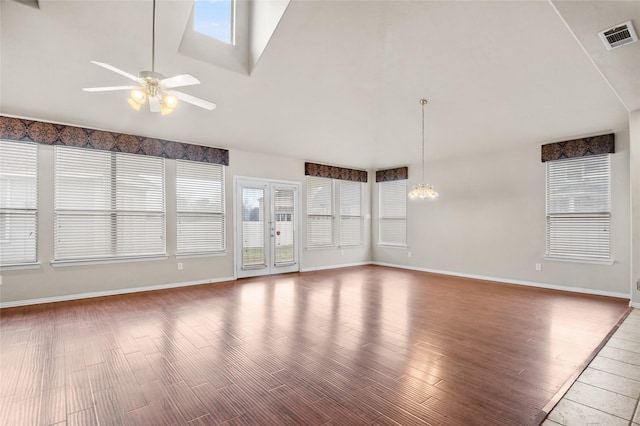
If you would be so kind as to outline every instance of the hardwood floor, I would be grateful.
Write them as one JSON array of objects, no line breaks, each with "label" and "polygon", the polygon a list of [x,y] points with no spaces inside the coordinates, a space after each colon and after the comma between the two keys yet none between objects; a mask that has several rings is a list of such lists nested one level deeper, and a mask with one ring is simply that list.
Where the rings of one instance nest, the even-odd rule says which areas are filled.
[{"label": "hardwood floor", "polygon": [[237,425],[362,425],[539,425],[560,389],[580,372],[607,335],[628,313],[628,300],[567,293],[374,266],[248,279],[233,282],[0,310],[0,425],[220,424]]}]

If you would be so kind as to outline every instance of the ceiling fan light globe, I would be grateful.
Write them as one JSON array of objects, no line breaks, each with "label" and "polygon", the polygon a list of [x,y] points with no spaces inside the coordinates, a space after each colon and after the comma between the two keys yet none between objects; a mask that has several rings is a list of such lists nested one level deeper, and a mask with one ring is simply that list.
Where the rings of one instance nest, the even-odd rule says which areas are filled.
[{"label": "ceiling fan light globe", "polygon": [[168,106],[164,104],[163,103],[160,107],[161,116],[162,115],[168,115],[172,113],[174,111],[175,107],[173,108]]},{"label": "ceiling fan light globe", "polygon": [[173,109],[178,105],[178,98],[172,95],[164,94],[162,100],[163,100],[163,104],[167,107]]},{"label": "ceiling fan light globe", "polygon": [[137,111],[139,111],[141,107],[142,104],[136,101],[132,98],[128,98],[127,101],[127,102],[131,107],[133,109]]},{"label": "ceiling fan light globe", "polygon": [[146,94],[143,90],[139,89],[134,89],[130,92],[131,100],[134,102],[139,103],[137,104],[142,105],[145,103],[147,95]]}]

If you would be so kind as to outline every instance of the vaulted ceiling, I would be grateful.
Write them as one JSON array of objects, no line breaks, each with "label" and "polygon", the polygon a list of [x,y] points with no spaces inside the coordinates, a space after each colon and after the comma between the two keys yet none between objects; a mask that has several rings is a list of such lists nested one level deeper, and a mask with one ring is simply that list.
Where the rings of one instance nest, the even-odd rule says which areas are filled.
[{"label": "vaulted ceiling", "polygon": [[179,46],[193,6],[191,1],[159,0],[157,8],[156,70],[168,76],[187,72],[198,77],[203,84],[184,88],[184,92],[217,102],[218,108],[210,112],[183,103],[171,116],[132,111],[126,103],[126,92],[84,93],[82,87],[129,84],[123,77],[90,64],[91,59],[106,62],[132,73],[149,69],[151,48],[150,1],[85,1],[39,0],[39,8],[13,1],[0,1],[0,113],[225,148],[261,152],[338,165],[365,168],[390,167],[420,162],[420,98],[427,98],[426,117],[427,156],[429,160],[499,149],[518,149],[535,144],[627,129],[628,113],[640,107],[640,42],[607,52],[596,32],[631,19],[640,29],[640,1],[441,1],[291,1],[262,56],[250,74],[234,72],[179,53]]}]

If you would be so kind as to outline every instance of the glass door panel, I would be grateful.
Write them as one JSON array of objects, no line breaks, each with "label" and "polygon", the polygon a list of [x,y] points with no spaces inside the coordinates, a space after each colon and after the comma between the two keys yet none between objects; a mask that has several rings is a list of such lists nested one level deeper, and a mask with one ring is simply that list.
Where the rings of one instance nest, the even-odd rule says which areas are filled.
[{"label": "glass door panel", "polygon": [[295,212],[295,190],[274,188],[273,192],[274,210],[274,240],[275,266],[282,266],[295,263],[295,221],[296,217]]},{"label": "glass door panel", "polygon": [[266,225],[264,204],[265,200],[265,188],[260,188],[242,187],[242,225],[241,229],[242,241],[242,257],[241,266],[244,270],[246,268],[267,267],[266,253],[264,248],[265,242]]}]

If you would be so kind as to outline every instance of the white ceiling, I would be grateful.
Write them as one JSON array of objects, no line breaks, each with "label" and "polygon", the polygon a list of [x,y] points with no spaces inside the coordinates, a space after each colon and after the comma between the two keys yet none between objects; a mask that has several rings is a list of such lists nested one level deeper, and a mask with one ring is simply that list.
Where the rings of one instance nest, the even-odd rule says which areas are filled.
[{"label": "white ceiling", "polygon": [[40,0],[38,9],[11,0],[0,0],[0,113],[226,148],[269,153],[336,165],[361,168],[392,167],[420,162],[420,97],[430,100],[426,108],[427,156],[429,160],[505,148],[511,149],[628,128],[628,110],[640,109],[640,42],[607,52],[595,32],[631,19],[640,30],[640,1],[494,1],[292,1],[252,75],[238,74],[177,53],[193,2],[159,0],[156,70],[168,76],[190,72],[203,82],[182,91],[216,102],[219,108],[209,112],[183,103],[170,117],[129,109],[125,92],[83,93],[82,87],[129,84],[124,78],[91,64],[90,60],[104,61],[134,74],[150,68],[150,1],[66,1]]}]

